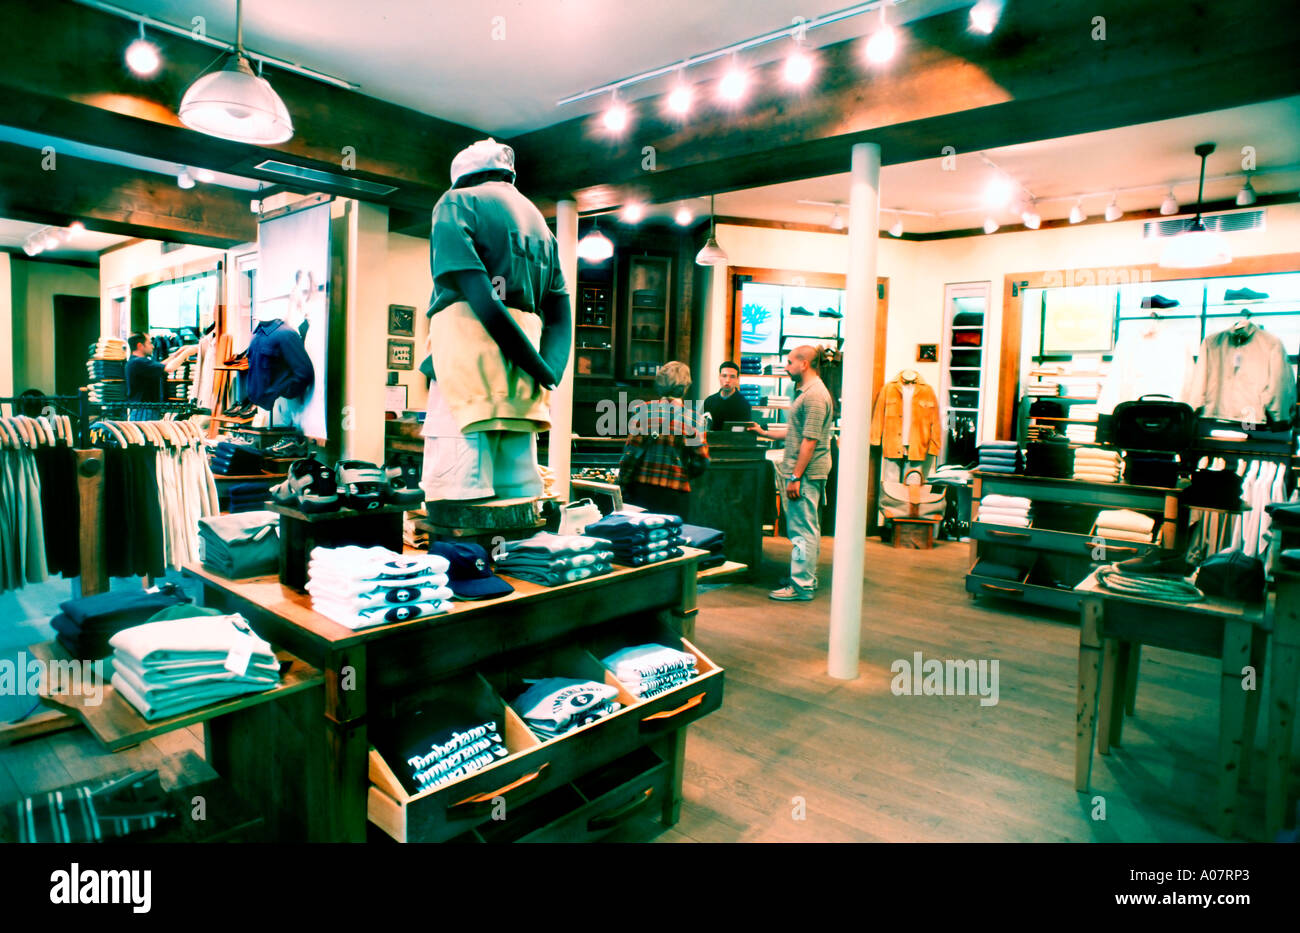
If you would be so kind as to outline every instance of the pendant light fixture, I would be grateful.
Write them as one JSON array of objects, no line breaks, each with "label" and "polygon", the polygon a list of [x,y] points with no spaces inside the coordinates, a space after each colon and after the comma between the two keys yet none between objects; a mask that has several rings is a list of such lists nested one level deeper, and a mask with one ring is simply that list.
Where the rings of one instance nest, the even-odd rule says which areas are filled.
[{"label": "pendant light fixture", "polygon": [[1245,183],[1236,196],[1236,202],[1238,206],[1250,206],[1256,203],[1256,194],[1248,175]]},{"label": "pendant light fixture", "polygon": [[283,143],[293,136],[293,125],[284,103],[266,80],[254,73],[242,44],[242,0],[236,0],[236,47],[221,70],[202,75],[186,91],[179,109],[179,117],[186,126],[203,133],[232,141],[263,145]]},{"label": "pendant light fixture", "polygon": [[144,22],[139,22],[139,37],[128,45],[124,56],[127,66],[137,75],[143,77],[152,77],[159,69],[161,62],[161,57],[158,47],[146,38]]},{"label": "pendant light fixture", "polygon": [[610,258],[614,251],[614,244],[599,231],[597,219],[593,228],[587,235],[580,240],[577,246],[577,253],[578,257],[590,263],[600,263]]},{"label": "pendant light fixture", "polygon": [[722,265],[730,265],[729,257],[719,245],[716,239],[716,218],[714,210],[714,196],[710,195],[710,231],[705,245],[696,256],[696,263],[703,266]]},{"label": "pendant light fixture", "polygon": [[1216,149],[1215,143],[1204,143],[1195,147],[1195,153],[1201,158],[1201,168],[1197,202],[1197,213],[1186,229],[1172,238],[1163,250],[1159,263],[1162,268],[1199,268],[1225,264],[1231,261],[1231,255],[1221,234],[1207,230],[1202,220],[1201,207],[1203,203],[1206,160]]}]

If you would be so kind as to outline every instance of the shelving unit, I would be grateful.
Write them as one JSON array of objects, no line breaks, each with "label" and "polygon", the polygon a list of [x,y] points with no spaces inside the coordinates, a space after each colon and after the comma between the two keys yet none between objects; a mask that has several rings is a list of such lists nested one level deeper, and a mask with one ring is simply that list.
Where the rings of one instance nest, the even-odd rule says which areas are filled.
[{"label": "shelving unit", "polygon": [[625,360],[623,378],[631,380],[652,380],[661,366],[671,358],[669,347],[673,276],[673,259],[668,256],[643,254],[629,257],[627,263],[627,285],[622,299],[626,306]]},{"label": "shelving unit", "polygon": [[580,270],[577,306],[575,316],[575,373],[579,376],[612,376],[614,372],[615,334],[615,309],[612,267],[614,260],[610,259],[609,281],[591,278],[598,274],[594,269],[585,267]]}]

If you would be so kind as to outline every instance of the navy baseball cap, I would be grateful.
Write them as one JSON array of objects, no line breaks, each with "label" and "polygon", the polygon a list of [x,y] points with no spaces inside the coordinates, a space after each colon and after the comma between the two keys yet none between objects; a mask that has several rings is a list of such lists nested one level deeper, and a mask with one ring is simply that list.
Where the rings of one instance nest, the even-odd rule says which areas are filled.
[{"label": "navy baseball cap", "polygon": [[442,541],[431,541],[427,553],[444,557],[449,563],[448,586],[458,598],[471,600],[498,597],[514,592],[513,586],[493,574],[490,569],[488,552],[479,544]]}]

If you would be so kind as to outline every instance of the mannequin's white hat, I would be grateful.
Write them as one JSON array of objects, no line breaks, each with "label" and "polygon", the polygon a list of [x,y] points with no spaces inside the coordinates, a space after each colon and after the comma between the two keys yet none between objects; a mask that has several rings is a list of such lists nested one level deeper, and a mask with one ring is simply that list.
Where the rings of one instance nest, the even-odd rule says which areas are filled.
[{"label": "mannequin's white hat", "polygon": [[452,160],[450,172],[452,184],[455,185],[459,179],[467,175],[490,170],[503,170],[515,174],[515,160],[513,148],[489,138],[474,143],[457,154]]}]

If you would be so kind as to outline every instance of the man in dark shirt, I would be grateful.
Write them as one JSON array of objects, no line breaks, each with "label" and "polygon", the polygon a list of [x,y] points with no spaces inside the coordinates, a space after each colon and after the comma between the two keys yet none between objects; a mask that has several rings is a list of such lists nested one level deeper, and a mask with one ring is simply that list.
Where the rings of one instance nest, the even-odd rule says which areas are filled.
[{"label": "man in dark shirt", "polygon": [[197,353],[198,346],[182,347],[161,363],[153,359],[153,345],[149,334],[135,334],[127,339],[131,355],[125,367],[126,400],[134,402],[159,403],[163,401],[165,376],[182,366],[189,357]]},{"label": "man in dark shirt", "polygon": [[706,398],[703,404],[704,413],[711,417],[710,428],[714,430],[722,429],[726,424],[736,422],[747,423],[751,421],[751,406],[744,396],[738,390],[740,372],[737,364],[731,361],[726,361],[721,364],[719,371],[720,391]]}]

